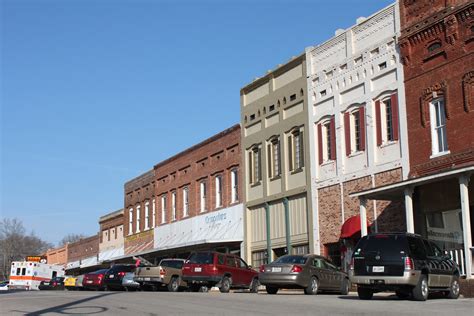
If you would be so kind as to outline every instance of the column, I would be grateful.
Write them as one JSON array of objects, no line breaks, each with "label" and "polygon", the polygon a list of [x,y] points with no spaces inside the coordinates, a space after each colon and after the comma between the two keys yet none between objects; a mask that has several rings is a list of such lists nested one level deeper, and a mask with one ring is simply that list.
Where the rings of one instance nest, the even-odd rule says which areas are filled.
[{"label": "column", "polygon": [[283,200],[284,209],[285,215],[285,224],[286,242],[287,254],[291,254],[291,231],[290,224],[289,207],[289,203],[287,198],[285,197]]},{"label": "column", "polygon": [[360,205],[360,215],[361,237],[368,235],[367,234],[367,214],[366,206],[367,200],[364,198],[360,197],[359,199]]},{"label": "column", "polygon": [[406,222],[406,228],[408,233],[414,233],[414,229],[413,208],[413,193],[414,191],[412,187],[406,187],[404,191],[405,202]]},{"label": "column", "polygon": [[461,208],[462,216],[463,238],[464,243],[465,263],[466,278],[472,278],[472,253],[471,249],[472,245],[471,235],[470,214],[469,200],[469,196],[468,187],[470,178],[469,175],[462,175],[459,179],[460,190]]},{"label": "column", "polygon": [[266,263],[271,263],[272,261],[272,253],[271,238],[270,225],[271,227],[270,216],[270,208],[268,203],[265,203],[265,208],[266,222],[266,234],[267,254],[267,258],[268,262]]}]

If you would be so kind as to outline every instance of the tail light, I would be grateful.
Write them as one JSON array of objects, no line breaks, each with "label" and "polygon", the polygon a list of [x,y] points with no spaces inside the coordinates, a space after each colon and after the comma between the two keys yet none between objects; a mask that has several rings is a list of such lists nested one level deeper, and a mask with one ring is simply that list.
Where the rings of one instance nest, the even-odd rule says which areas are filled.
[{"label": "tail light", "polygon": [[57,282],[53,282],[52,286],[53,284],[53,286],[57,286]]},{"label": "tail light", "polygon": [[166,274],[166,270],[165,270],[161,268],[160,269],[160,276],[164,276]]},{"label": "tail light", "polygon": [[99,274],[98,277],[99,281],[101,281],[104,275],[103,274]]},{"label": "tail light", "polygon": [[265,265],[261,265],[259,269],[259,272],[263,272],[261,273],[265,272]]},{"label": "tail light", "polygon": [[350,270],[354,270],[354,258],[351,258],[351,260],[349,268]]},{"label": "tail light", "polygon": [[125,273],[126,272],[118,272],[119,277],[124,277]]},{"label": "tail light", "polygon": [[302,272],[303,270],[303,268],[302,267],[298,265],[294,265],[291,270],[291,272],[298,273]]},{"label": "tail light", "polygon": [[404,261],[405,269],[406,270],[413,270],[414,268],[414,263],[412,259],[413,258],[407,257],[406,256]]}]

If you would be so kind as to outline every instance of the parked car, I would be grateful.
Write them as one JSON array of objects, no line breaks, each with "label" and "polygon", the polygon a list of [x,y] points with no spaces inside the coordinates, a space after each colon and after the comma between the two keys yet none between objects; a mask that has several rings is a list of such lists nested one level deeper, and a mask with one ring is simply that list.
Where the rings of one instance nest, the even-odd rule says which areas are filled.
[{"label": "parked car", "polygon": [[64,286],[66,290],[75,290],[76,288],[77,277],[73,276],[66,276],[64,282]]},{"label": "parked car", "polygon": [[170,292],[177,292],[181,288],[187,287],[187,283],[182,280],[182,270],[185,260],[183,259],[162,259],[158,266],[152,266],[138,267],[135,273],[134,280],[144,287],[155,289],[162,286],[166,286]]},{"label": "parked car", "polygon": [[104,278],[104,285],[105,289],[110,290],[118,290],[125,289],[122,283],[123,278],[126,273],[132,272],[136,269],[135,265],[121,264],[116,264],[106,271]]},{"label": "parked car", "polygon": [[132,290],[135,291],[140,289],[140,284],[134,280],[135,273],[133,272],[127,272],[122,279],[122,285],[125,290],[128,291]]},{"label": "parked car", "polygon": [[352,259],[351,269],[349,274],[351,282],[357,284],[359,299],[371,299],[374,293],[384,291],[394,291],[398,297],[403,298],[411,297],[416,300],[424,301],[428,298],[429,292],[440,291],[444,292],[448,298],[455,299],[459,297],[459,269],[456,263],[449,256],[444,254],[436,244],[417,235],[406,233],[391,233],[389,234],[374,234],[362,237],[356,246]]},{"label": "parked car", "polygon": [[183,280],[187,283],[191,290],[196,291],[202,286],[208,287],[217,286],[222,293],[227,293],[231,289],[250,289],[251,292],[256,293],[259,285],[258,272],[254,270],[238,256],[231,254],[226,254],[215,252],[198,252],[192,254],[184,265],[182,270]]},{"label": "parked car", "polygon": [[350,285],[347,274],[341,271],[324,257],[313,255],[285,255],[277,259],[270,264],[260,266],[259,280],[261,284],[265,286],[268,294],[276,294],[280,288],[294,289],[303,288],[305,294],[315,295],[320,291],[337,292],[347,296]]},{"label": "parked car", "polygon": [[39,290],[64,290],[64,277],[55,277],[48,281],[41,281],[39,286],[38,287]]},{"label": "parked car", "polygon": [[83,280],[85,275],[83,273],[82,275],[78,275],[76,278],[75,287],[76,290],[83,290]]},{"label": "parked car", "polygon": [[101,290],[105,289],[104,281],[105,273],[109,270],[107,269],[102,269],[94,272],[88,273],[84,275],[82,283],[84,289]]},{"label": "parked car", "polygon": [[8,291],[9,289],[9,281],[8,280],[0,282],[0,291]]}]

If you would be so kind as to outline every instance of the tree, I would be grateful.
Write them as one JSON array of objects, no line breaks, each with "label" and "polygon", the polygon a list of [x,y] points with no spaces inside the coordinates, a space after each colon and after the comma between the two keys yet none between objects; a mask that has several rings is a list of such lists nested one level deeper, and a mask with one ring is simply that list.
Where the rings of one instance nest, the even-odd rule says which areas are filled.
[{"label": "tree", "polygon": [[59,247],[66,245],[66,244],[75,242],[85,237],[83,234],[76,234],[72,233],[67,235],[59,242]]},{"label": "tree", "polygon": [[34,235],[34,233],[27,234],[22,221],[16,218],[11,219],[7,218],[3,218],[0,222],[0,280],[8,278],[12,261],[24,260],[26,256],[33,255],[39,255],[43,253],[53,245],[45,241]]}]

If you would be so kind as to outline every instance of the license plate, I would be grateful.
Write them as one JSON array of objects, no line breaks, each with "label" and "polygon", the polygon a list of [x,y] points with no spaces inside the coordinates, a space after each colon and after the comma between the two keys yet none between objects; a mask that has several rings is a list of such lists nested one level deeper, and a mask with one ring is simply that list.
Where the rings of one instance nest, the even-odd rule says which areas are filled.
[{"label": "license plate", "polygon": [[150,277],[145,277],[144,280],[146,281],[150,281]]},{"label": "license plate", "polygon": [[372,268],[372,272],[379,273],[384,272],[384,266],[373,266]]},{"label": "license plate", "polygon": [[281,272],[282,270],[282,268],[280,267],[272,267],[272,272]]},{"label": "license plate", "polygon": [[109,274],[109,278],[113,278],[114,276],[112,273],[110,276]]},{"label": "license plate", "polygon": [[51,283],[47,282],[44,282],[44,285],[49,285]]},{"label": "license plate", "polygon": [[194,272],[201,272],[202,270],[202,268],[200,267],[195,267]]},{"label": "license plate", "polygon": [[87,283],[90,284],[94,282],[92,280],[88,280]]}]

